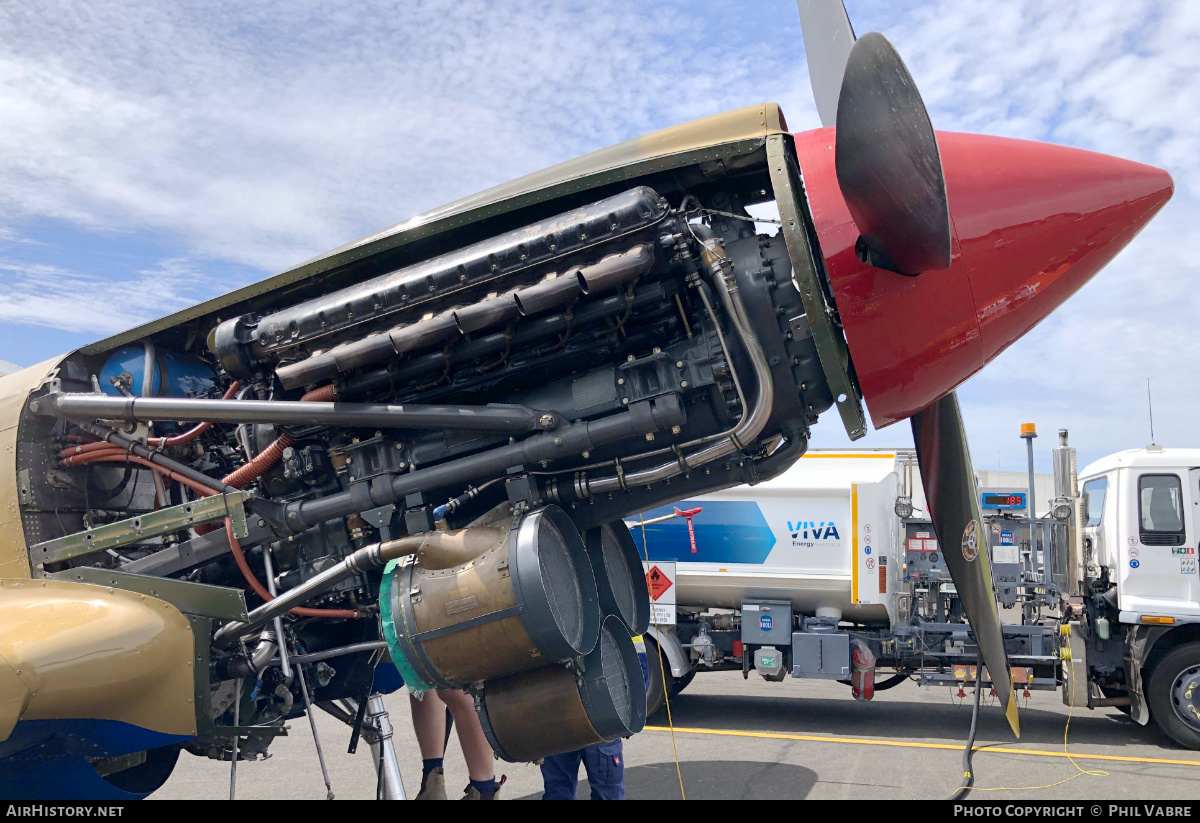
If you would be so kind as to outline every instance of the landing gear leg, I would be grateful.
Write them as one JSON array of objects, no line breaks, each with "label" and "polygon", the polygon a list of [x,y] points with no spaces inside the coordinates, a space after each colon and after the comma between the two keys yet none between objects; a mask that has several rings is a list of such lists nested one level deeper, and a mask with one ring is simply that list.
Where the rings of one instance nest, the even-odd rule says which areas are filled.
[{"label": "landing gear leg", "polygon": [[407,800],[403,785],[393,739],[393,728],[381,694],[373,694],[368,698],[367,711],[378,736],[376,742],[369,743],[375,759],[380,788],[381,799],[392,800]]}]

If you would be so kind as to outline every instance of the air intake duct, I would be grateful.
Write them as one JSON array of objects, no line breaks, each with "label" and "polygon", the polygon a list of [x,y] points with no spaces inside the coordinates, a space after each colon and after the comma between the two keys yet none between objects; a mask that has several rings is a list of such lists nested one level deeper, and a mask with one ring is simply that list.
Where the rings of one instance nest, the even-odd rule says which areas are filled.
[{"label": "air intake duct", "polygon": [[650,620],[650,601],[643,565],[633,538],[624,522],[619,520],[588,530],[585,535],[585,545],[597,581],[599,601],[602,613],[618,617],[634,636],[647,632]]},{"label": "air intake duct", "polygon": [[488,681],[476,697],[476,706],[485,734],[497,755],[508,762],[526,762],[635,734],[644,727],[646,715],[645,685],[639,660],[629,632],[619,618],[609,615],[601,625],[596,648],[582,659]]},{"label": "air intake duct", "polygon": [[400,651],[421,680],[440,688],[455,688],[573,658],[594,649],[600,620],[596,585],[581,536],[568,516],[554,505],[499,524],[474,526],[461,530],[463,545],[453,552],[443,546],[405,561],[389,590],[381,591],[381,597],[389,597]]}]

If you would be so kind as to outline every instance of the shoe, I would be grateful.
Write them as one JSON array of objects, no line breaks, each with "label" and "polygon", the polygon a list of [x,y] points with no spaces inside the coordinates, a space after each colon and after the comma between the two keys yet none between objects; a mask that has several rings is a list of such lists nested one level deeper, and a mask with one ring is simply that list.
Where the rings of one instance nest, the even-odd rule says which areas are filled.
[{"label": "shoe", "polygon": [[420,790],[415,799],[420,800],[447,800],[445,785],[444,770],[441,766],[423,776]]},{"label": "shoe", "polygon": [[459,799],[466,800],[495,800],[499,798],[500,790],[506,780],[506,775],[502,775],[496,785],[496,791],[491,793],[485,794],[477,790],[473,785],[469,784],[464,791],[464,796]]}]

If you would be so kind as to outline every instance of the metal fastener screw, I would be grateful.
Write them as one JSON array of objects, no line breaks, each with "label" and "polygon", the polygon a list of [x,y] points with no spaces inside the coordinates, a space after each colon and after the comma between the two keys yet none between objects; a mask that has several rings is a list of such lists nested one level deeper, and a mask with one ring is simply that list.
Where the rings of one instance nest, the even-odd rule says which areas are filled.
[{"label": "metal fastener screw", "polygon": [[679,360],[680,361],[676,361],[675,366],[679,369],[683,369],[685,365],[683,361]]},{"label": "metal fastener screw", "polygon": [[645,434],[645,440],[653,442],[655,438],[654,433],[650,432]]},{"label": "metal fastener screw", "polygon": [[688,380],[684,380],[680,382],[680,384],[681,388],[686,389],[689,385]]},{"label": "metal fastener screw", "polygon": [[542,428],[547,429],[553,428],[555,424],[555,419],[553,415],[549,414],[542,414],[539,419],[539,424]]},{"label": "metal fastener screw", "polygon": [[624,397],[623,399],[622,397],[622,404],[624,405],[628,405],[630,401],[628,397]]},{"label": "metal fastener screw", "polygon": [[618,379],[617,384],[620,386],[624,386],[626,383],[626,379],[622,377]]},{"label": "metal fastener screw", "polygon": [[562,447],[564,440],[560,437],[556,437],[553,442],[554,442],[555,447],[556,446]]},{"label": "metal fastener screw", "polygon": [[672,426],[671,430],[672,434],[678,435],[681,431],[681,427],[677,425],[676,426]]},{"label": "metal fastener screw", "polygon": [[632,362],[635,360],[635,356],[633,354],[629,354],[626,359],[627,362]]}]

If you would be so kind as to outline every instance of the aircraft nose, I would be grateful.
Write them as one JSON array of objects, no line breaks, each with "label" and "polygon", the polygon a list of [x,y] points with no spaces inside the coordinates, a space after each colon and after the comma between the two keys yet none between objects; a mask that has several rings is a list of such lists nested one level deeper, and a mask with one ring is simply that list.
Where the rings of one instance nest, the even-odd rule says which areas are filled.
[{"label": "aircraft nose", "polygon": [[1108,263],[1146,224],[1173,194],[1171,175],[1161,169],[1090,151],[1022,140],[944,133],[939,134],[951,213],[973,299],[983,364],[989,361],[1043,319]]},{"label": "aircraft nose", "polygon": [[797,154],[828,280],[866,405],[877,428],[903,420],[954,389],[1048,315],[1117,254],[1170,198],[1174,187],[1169,175],[1160,169],[1088,151],[1028,141],[952,132],[937,132],[947,188],[952,227],[950,268],[908,277],[866,265],[854,251],[859,232],[838,189],[834,164],[835,131],[823,129],[796,135]]}]

